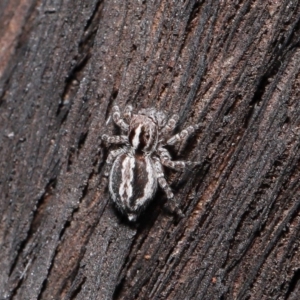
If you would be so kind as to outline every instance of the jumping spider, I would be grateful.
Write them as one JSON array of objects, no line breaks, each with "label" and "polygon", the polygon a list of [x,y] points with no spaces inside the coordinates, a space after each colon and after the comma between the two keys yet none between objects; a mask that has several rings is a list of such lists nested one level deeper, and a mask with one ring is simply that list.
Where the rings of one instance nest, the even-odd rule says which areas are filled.
[{"label": "jumping spider", "polygon": [[102,139],[110,144],[114,144],[125,145],[121,148],[110,152],[107,159],[104,175],[109,177],[109,191],[114,202],[122,214],[126,215],[129,221],[135,221],[140,213],[154,196],[158,185],[164,190],[167,196],[168,200],[174,200],[174,196],[164,176],[163,166],[165,166],[181,172],[188,165],[194,164],[189,161],[172,161],[169,152],[164,146],[169,145],[173,145],[185,139],[197,129],[200,125],[190,126],[168,139],[176,124],[179,118],[176,114],[167,121],[164,113],[153,108],[142,109],[136,114],[132,114],[132,106],[126,106],[123,119],[120,114],[119,106],[114,106],[112,115],[114,121],[121,129],[124,135],[112,136],[102,135]]}]

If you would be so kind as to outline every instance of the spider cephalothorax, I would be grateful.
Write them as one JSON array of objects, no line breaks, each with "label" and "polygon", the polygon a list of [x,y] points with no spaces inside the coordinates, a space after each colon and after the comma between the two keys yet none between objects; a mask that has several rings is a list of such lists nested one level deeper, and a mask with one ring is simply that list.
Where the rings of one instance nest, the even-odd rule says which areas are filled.
[{"label": "spider cephalothorax", "polygon": [[128,139],[131,146],[138,154],[142,152],[146,153],[150,153],[154,151],[157,144],[158,138],[158,130],[157,125],[153,119],[147,116],[137,114],[139,115],[133,115],[130,122]]},{"label": "spider cephalothorax", "polygon": [[163,166],[169,167],[179,171],[183,170],[187,164],[191,164],[191,162],[177,161],[172,161],[169,153],[164,146],[168,145],[172,145],[186,138],[198,128],[198,125],[189,127],[167,140],[168,137],[175,127],[178,120],[178,115],[173,115],[167,123],[165,114],[152,108],[140,110],[137,114],[132,114],[132,106],[127,106],[124,113],[124,120],[120,115],[119,106],[113,107],[113,121],[120,127],[125,135],[115,136],[102,135],[103,140],[113,144],[124,144],[122,148],[111,151],[107,159],[106,167],[104,172],[105,176],[109,176],[109,190],[112,198],[118,209],[131,221],[135,221],[141,211],[146,207],[148,203],[154,196],[158,185],[164,190],[169,200],[174,200],[174,195],[164,177]]}]

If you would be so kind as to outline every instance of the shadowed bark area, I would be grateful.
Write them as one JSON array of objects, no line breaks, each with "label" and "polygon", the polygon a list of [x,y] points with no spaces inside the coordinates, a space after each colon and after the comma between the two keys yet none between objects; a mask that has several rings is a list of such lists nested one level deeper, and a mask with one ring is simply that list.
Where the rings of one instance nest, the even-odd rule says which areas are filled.
[{"label": "shadowed bark area", "polygon": [[[300,3],[296,0],[270,1],[257,0],[229,1],[165,1],[119,1],[97,0],[83,1],[5,0],[0,2],[0,240],[0,299],[6,299],[276,299],[299,299],[300,295],[300,180]],[[178,220],[164,208],[166,195],[160,190],[137,224],[127,224],[115,210],[110,200],[103,169],[109,151],[99,137],[105,133],[119,133],[111,123],[105,125],[115,103],[123,110],[128,103],[136,110],[150,106],[165,111],[168,116],[178,112],[180,118],[176,131],[200,122],[204,125],[186,144],[171,148],[174,159],[200,161],[200,167],[182,172],[166,171],[166,177],[185,216]]]}]

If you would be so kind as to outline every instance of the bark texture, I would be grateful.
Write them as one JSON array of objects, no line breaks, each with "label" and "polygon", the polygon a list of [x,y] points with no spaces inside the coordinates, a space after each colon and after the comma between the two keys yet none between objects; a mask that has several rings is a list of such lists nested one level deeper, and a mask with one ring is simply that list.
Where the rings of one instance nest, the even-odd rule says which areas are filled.
[{"label": "bark texture", "polygon": [[[300,3],[296,0],[269,1],[261,0],[150,1],[73,0],[1,0],[0,5],[0,220],[0,299],[226,299],[300,299],[300,257],[299,246],[300,224],[300,101]],[[108,152],[99,138],[104,133],[114,133],[115,127],[105,124],[113,105],[118,104],[122,110],[130,102],[136,109],[153,106],[170,114],[177,113],[181,116],[177,130],[202,121],[203,127],[186,144],[174,149],[174,158],[200,161],[201,165],[196,170],[180,173],[165,171],[185,217],[179,221],[164,209],[165,195],[159,192],[138,223],[131,225],[123,221],[112,206],[103,174],[103,168]]]}]

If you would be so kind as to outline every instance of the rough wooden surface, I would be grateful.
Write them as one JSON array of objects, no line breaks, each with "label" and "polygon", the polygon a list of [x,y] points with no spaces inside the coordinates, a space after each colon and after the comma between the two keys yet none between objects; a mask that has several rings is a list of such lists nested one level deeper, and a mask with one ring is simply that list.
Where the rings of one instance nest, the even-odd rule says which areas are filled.
[{"label": "rough wooden surface", "polygon": [[[5,0],[0,2],[0,214],[0,299],[260,299],[300,299],[300,259],[299,246],[300,224],[300,139],[300,4],[298,0],[268,1],[215,1],[137,1]],[[181,116],[177,130],[201,121],[204,126],[188,143],[186,147],[180,146],[177,158],[201,161],[201,166],[193,172],[178,173],[167,171],[167,177],[186,216],[178,221],[163,208],[166,198],[160,191],[137,225],[130,226],[121,219],[112,206],[102,173],[107,153],[100,140],[101,133],[114,131],[112,124],[106,127],[105,123],[115,103],[123,109],[128,102],[136,108],[154,106],[170,114],[177,112]]]}]

